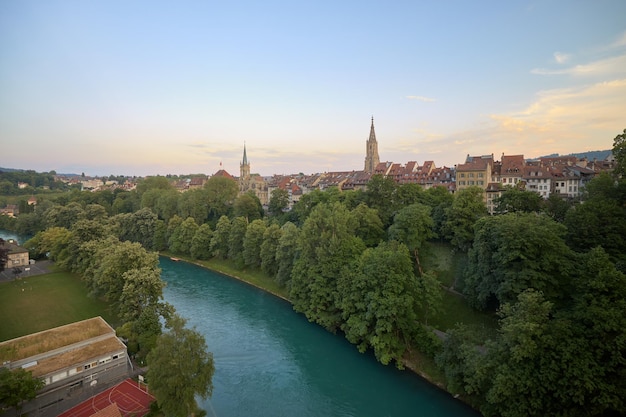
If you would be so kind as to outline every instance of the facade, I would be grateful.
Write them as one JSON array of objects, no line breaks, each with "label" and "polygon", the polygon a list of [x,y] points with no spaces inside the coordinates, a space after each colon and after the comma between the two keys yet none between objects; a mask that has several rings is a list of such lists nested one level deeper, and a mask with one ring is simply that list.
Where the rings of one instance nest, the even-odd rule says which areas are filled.
[{"label": "facade", "polygon": [[11,369],[20,367],[32,372],[32,376],[43,379],[45,385],[34,400],[24,405],[22,412],[33,416],[52,417],[90,397],[129,376],[128,360],[126,347],[116,336],[114,329],[100,317],[93,318],[25,336],[0,343],[0,359],[4,367]]},{"label": "facade", "polygon": [[493,155],[473,156],[467,155],[465,163],[457,165],[456,170],[456,189],[460,190],[474,186],[477,186],[485,190],[492,181],[492,173],[494,166],[494,160]]},{"label": "facade", "polygon": [[7,258],[7,263],[4,268],[10,268],[28,266],[29,264],[29,254],[28,250],[19,246],[16,241],[11,239],[4,242],[4,248],[8,249]]},{"label": "facade", "polygon": [[269,202],[269,196],[267,183],[266,179],[258,174],[251,174],[250,168],[250,164],[247,158],[247,154],[245,145],[244,143],[243,158],[240,164],[239,191],[240,195],[245,193],[251,191],[255,194],[263,206],[267,206]]},{"label": "facade", "polygon": [[371,122],[370,134],[368,139],[366,143],[366,154],[364,166],[364,171],[370,174],[373,174],[380,161],[377,142],[374,127],[373,116]]}]

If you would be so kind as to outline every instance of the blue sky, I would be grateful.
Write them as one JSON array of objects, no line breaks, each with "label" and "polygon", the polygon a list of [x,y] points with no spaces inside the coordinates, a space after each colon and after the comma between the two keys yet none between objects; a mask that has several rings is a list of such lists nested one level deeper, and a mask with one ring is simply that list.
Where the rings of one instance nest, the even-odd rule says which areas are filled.
[{"label": "blue sky", "polygon": [[215,2],[4,0],[0,8],[0,166],[93,175],[212,174],[222,167],[237,176],[245,142],[252,170],[263,175],[362,169],[372,115],[374,119],[381,161],[401,162],[434,160],[437,166],[461,164],[467,154],[523,154],[527,157],[612,148],[613,138],[626,127],[626,1],[452,1],[430,2],[315,1]]}]

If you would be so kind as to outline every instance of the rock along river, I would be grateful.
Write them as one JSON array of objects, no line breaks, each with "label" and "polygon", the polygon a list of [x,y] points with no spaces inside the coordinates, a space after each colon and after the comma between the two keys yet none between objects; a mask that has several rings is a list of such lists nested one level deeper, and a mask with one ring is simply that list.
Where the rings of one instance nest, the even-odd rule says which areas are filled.
[{"label": "rock along river", "polygon": [[184,262],[175,262],[161,256],[162,277],[167,283],[164,293],[165,300],[173,305],[181,316],[188,318],[188,327],[194,327],[204,336],[215,361],[214,388],[212,398],[199,401],[209,417],[350,416],[358,417],[409,416],[481,416],[477,412],[409,371],[398,371],[393,365],[384,366],[377,362],[371,353],[362,354],[341,335],[333,335],[294,311],[289,303],[237,280]]}]

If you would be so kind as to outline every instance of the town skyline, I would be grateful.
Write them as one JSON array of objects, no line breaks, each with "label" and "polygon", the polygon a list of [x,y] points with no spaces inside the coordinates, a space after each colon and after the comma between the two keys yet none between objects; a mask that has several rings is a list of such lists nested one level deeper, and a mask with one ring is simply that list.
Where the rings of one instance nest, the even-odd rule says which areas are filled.
[{"label": "town skyline", "polygon": [[148,2],[87,4],[56,0],[45,2],[28,1],[0,3],[0,91],[0,141],[6,145],[0,157],[2,167],[95,176],[126,175],[130,176],[212,174],[221,168],[237,176],[245,143],[252,172],[264,175],[363,170],[370,119],[374,116],[380,160],[399,163],[433,161],[440,167],[463,163],[466,155],[503,154],[530,157],[611,149],[614,137],[626,127],[626,26],[622,23],[626,3],[616,0],[595,3],[560,1],[539,4],[531,1],[423,4],[402,1],[392,5],[323,2],[303,6],[278,2],[260,5],[250,1],[233,4],[192,3],[182,6]]}]

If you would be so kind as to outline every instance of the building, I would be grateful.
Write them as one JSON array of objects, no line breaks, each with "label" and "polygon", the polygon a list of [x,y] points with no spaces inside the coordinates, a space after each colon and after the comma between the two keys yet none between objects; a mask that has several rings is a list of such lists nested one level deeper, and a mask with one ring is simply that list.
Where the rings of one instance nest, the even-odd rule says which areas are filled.
[{"label": "building", "polygon": [[129,363],[126,346],[116,336],[114,329],[100,317],[89,319],[58,327],[0,343],[0,359],[4,367],[10,369],[23,368],[32,372],[32,376],[43,379],[45,385],[34,400],[24,405],[22,412],[33,416],[52,417],[124,379],[129,376]]},{"label": "building", "polygon": [[6,249],[8,249],[7,258],[7,263],[4,268],[24,267],[29,265],[29,251],[24,248],[19,246],[16,241],[10,239],[6,241],[5,240],[2,246]]},{"label": "building", "polygon": [[477,186],[485,190],[487,189],[490,182],[492,182],[492,173],[494,166],[494,161],[493,154],[489,155],[475,156],[468,155],[464,164],[457,165],[456,170],[456,189],[461,190],[473,186]]},{"label": "building", "polygon": [[378,151],[378,147],[374,127],[373,115],[372,117],[371,122],[370,134],[368,139],[366,143],[366,154],[364,166],[364,171],[372,175],[380,162]]},{"label": "building", "polygon": [[248,162],[246,148],[244,143],[243,158],[240,164],[239,191],[240,195],[250,191],[254,193],[263,206],[267,206],[269,202],[269,197],[267,181],[266,179],[258,174],[251,174],[250,167],[250,163]]}]

